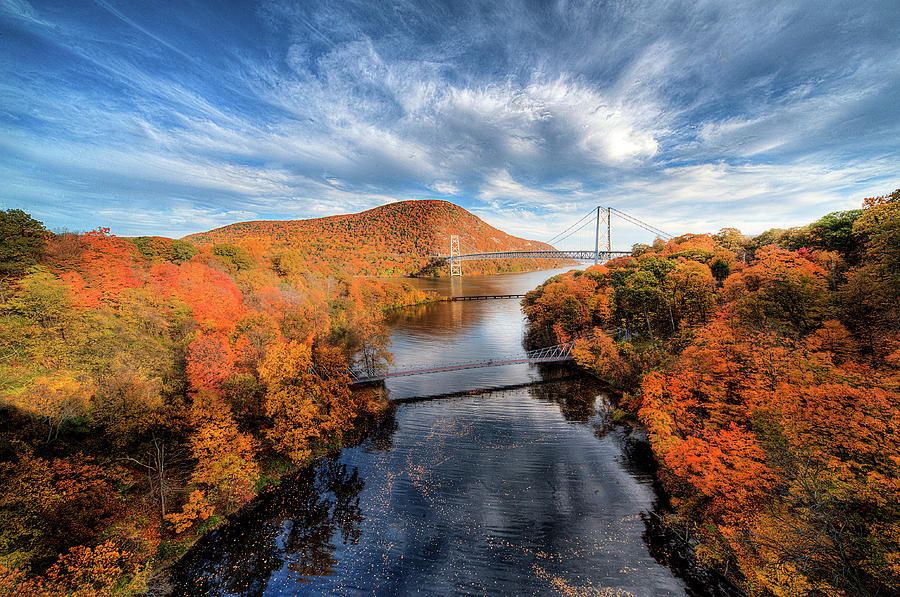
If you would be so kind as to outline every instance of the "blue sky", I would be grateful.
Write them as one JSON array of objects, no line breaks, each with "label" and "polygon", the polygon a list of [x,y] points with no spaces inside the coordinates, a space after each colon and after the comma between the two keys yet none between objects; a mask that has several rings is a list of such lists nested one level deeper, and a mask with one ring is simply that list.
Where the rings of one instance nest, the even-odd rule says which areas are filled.
[{"label": "blue sky", "polygon": [[[164,2],[0,0],[0,208],[24,208],[52,228],[85,230],[104,225],[121,235],[152,234],[178,236],[248,219],[290,219],[353,212],[401,199],[441,198],[458,203],[504,231],[546,240],[596,205],[611,205],[673,233],[714,231],[731,225],[753,234],[770,227],[804,224],[827,212],[857,207],[862,198],[900,187],[900,10],[897,0],[726,2],[692,0],[647,2],[361,1]],[[647,240],[623,228],[620,241]]]}]

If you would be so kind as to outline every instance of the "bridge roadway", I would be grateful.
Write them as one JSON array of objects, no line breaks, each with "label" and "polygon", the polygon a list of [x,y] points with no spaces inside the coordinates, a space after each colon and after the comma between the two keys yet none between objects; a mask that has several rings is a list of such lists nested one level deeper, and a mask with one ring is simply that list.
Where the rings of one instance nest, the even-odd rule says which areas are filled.
[{"label": "bridge roadway", "polygon": [[[574,360],[571,351],[576,339],[568,342],[526,352],[524,356],[506,357],[495,360],[434,365],[427,367],[372,373],[348,369],[348,373],[352,384],[358,384],[383,381],[390,378],[469,369],[510,365],[515,364],[560,362]],[[617,340],[629,341],[634,335],[628,330],[621,327],[601,332]],[[591,339],[593,335],[592,331],[580,335],[578,339]]]},{"label": "bridge roadway", "polygon": [[572,355],[568,355],[552,358],[526,358],[479,362],[480,363],[463,363],[412,370],[388,372],[371,376],[363,377],[357,377],[351,376],[351,384],[358,384],[383,381],[390,378],[409,376],[469,369],[531,363],[541,363],[560,362],[572,360]]},{"label": "bridge roadway", "polygon": [[443,300],[449,302],[484,300],[507,299],[525,298],[525,294],[498,294],[496,295],[484,295],[462,296],[447,297]]},{"label": "bridge roadway", "polygon": [[[512,251],[477,253],[472,253],[452,256],[453,261],[460,261],[490,259],[566,259],[586,261],[594,259],[596,255],[599,261],[605,262],[620,256],[631,255],[632,251],[601,251],[597,253],[593,250],[575,250],[571,251],[551,250],[543,250],[541,251]],[[451,256],[438,254],[437,258],[443,260],[450,260]]]},{"label": "bridge roadway", "polygon": [[351,384],[356,384],[383,381],[388,378],[479,368],[529,363],[543,363],[567,361],[572,359],[571,351],[574,341],[565,343],[526,352],[524,356],[506,357],[500,359],[475,362],[434,365],[428,367],[373,373],[349,370]]}]

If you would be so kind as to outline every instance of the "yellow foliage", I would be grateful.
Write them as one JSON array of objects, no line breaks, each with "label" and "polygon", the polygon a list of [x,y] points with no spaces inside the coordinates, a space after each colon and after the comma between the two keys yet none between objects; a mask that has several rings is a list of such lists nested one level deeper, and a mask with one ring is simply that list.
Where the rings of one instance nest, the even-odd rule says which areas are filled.
[{"label": "yellow foliage", "polygon": [[94,392],[93,386],[71,372],[58,372],[55,374],[36,377],[25,391],[12,399],[12,404],[33,416],[44,421],[48,427],[48,439],[56,436],[60,427],[65,421],[84,415],[88,410],[89,404]]},{"label": "yellow foliage", "polygon": [[319,349],[315,352],[318,362],[313,363],[313,351],[308,343],[291,342],[272,347],[259,367],[260,378],[267,385],[266,412],[272,419],[272,428],[269,432],[270,438],[294,460],[302,461],[311,455],[314,444],[332,437],[340,438],[341,434],[349,428],[353,420],[362,407],[350,392],[346,365],[337,352]]},{"label": "yellow foliage", "polygon": [[208,494],[227,508],[236,504],[244,503],[253,497],[255,484],[259,477],[258,466],[254,460],[256,443],[252,436],[239,432],[233,420],[230,409],[217,392],[202,390],[195,394],[190,416],[196,429],[190,440],[192,453],[197,463],[191,478],[192,482],[208,488]]},{"label": "yellow foliage", "polygon": [[167,514],[165,518],[170,522],[174,524],[176,533],[182,533],[193,525],[196,520],[206,520],[211,516],[214,510],[214,506],[209,503],[203,490],[198,489],[192,492],[189,497],[188,502],[184,504],[182,512]]}]

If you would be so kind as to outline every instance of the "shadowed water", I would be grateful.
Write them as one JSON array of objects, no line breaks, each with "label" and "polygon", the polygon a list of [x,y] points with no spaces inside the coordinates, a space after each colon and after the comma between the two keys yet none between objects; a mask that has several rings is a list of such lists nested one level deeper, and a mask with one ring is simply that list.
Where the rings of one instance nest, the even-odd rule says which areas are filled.
[{"label": "shadowed water", "polygon": [[[177,595],[323,595],[423,594],[428,595],[529,595],[562,594],[663,596],[687,594],[682,582],[652,558],[643,538],[646,528],[641,515],[654,507],[653,475],[633,453],[629,429],[609,424],[610,405],[601,386],[570,371],[567,380],[540,381],[556,370],[523,365],[388,380],[388,390],[395,399],[465,391],[457,396],[398,405],[363,442],[290,477],[197,544],[173,570]],[[521,352],[523,324],[518,301],[440,303],[401,313],[392,322],[393,349],[398,365]],[[554,272],[466,280],[465,294],[514,293],[530,289]],[[530,382],[538,383],[507,390],[470,391]]]}]

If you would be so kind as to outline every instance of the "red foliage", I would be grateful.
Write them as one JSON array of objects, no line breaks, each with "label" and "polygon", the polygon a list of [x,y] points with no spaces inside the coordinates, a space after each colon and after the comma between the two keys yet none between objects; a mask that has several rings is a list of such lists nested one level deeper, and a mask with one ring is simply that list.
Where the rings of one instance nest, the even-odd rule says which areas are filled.
[{"label": "red foliage", "polygon": [[225,379],[231,375],[235,362],[235,356],[226,336],[216,333],[200,333],[196,339],[189,345],[187,372],[188,381],[192,389],[217,389]]},{"label": "red foliage", "polygon": [[151,266],[151,273],[155,284],[164,295],[177,297],[189,307],[194,318],[203,328],[221,332],[228,332],[245,312],[242,293],[233,280],[226,274],[215,270],[203,263],[189,262],[178,265],[167,262]]}]

